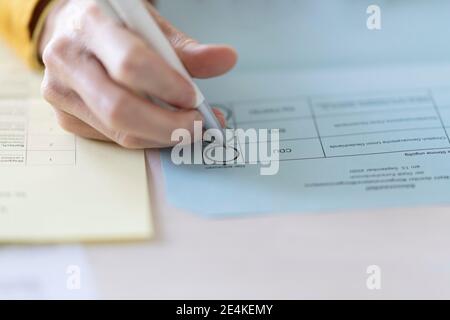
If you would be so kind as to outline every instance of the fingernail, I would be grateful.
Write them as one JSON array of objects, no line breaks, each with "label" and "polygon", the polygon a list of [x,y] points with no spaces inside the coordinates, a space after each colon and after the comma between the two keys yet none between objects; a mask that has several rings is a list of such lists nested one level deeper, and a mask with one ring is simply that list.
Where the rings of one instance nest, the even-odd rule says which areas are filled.
[{"label": "fingernail", "polygon": [[185,100],[190,108],[195,108],[196,106],[197,99],[195,91],[192,88],[189,93],[186,97],[186,100]]},{"label": "fingernail", "polygon": [[196,94],[194,90],[191,85],[187,84],[186,85],[182,85],[182,86],[183,87],[178,90],[177,89],[178,96],[177,103],[178,101],[180,107],[189,108],[195,108],[196,106]]}]

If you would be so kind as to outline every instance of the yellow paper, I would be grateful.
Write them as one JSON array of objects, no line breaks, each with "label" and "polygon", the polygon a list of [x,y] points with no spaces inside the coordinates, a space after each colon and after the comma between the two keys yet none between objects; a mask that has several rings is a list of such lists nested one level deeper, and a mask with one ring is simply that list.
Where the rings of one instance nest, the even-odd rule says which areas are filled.
[{"label": "yellow paper", "polygon": [[11,70],[22,70],[11,58],[11,63],[0,63],[0,84],[7,84],[9,79],[14,78],[14,83],[10,82],[11,90],[4,91],[0,90],[0,243],[29,243],[88,241],[125,241],[147,239],[153,234],[151,218],[144,152],[126,150],[111,144],[86,140],[75,136],[62,130],[58,125],[52,108],[39,97],[38,85],[40,80],[24,71],[11,73]]},{"label": "yellow paper", "polygon": [[129,151],[111,144],[91,141],[79,138],[60,129],[57,124],[51,107],[41,100],[0,100],[0,242],[98,241],[107,240],[132,240],[149,238],[152,232],[149,205],[144,152],[140,151]]}]

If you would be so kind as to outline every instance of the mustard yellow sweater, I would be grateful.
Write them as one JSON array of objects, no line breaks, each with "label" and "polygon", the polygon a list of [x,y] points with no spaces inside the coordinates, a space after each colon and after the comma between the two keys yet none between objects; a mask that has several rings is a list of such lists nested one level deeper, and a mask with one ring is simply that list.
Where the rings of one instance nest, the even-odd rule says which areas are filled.
[{"label": "mustard yellow sweater", "polygon": [[34,68],[40,68],[37,46],[39,36],[44,24],[45,17],[51,6],[49,5],[55,1],[41,0],[0,0],[0,36],[5,39],[29,65]]}]

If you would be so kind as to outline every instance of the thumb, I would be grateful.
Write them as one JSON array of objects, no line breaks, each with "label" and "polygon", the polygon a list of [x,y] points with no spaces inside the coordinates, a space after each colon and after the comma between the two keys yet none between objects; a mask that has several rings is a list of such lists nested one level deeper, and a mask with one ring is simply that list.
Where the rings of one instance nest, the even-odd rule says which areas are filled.
[{"label": "thumb", "polygon": [[200,44],[196,41],[177,29],[169,22],[162,17],[152,5],[148,4],[149,9],[152,14],[169,40],[188,71],[193,77],[200,78],[207,78],[219,76],[231,70],[235,65],[237,61],[237,53],[232,47],[224,45],[210,45]]}]

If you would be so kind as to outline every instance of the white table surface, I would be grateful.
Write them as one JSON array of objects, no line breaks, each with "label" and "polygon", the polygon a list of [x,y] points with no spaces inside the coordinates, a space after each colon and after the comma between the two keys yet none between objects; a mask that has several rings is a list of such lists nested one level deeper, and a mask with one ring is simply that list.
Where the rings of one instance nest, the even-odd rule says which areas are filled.
[{"label": "white table surface", "polygon": [[[164,188],[158,161],[152,161],[150,173],[153,213],[157,228],[157,237],[152,241],[135,244],[118,244],[87,246],[88,258],[93,267],[101,298],[172,299],[291,299],[314,298],[450,298],[450,208],[423,208],[366,212],[300,215],[276,215],[218,220],[207,220],[172,208],[164,202]],[[368,290],[366,286],[366,268],[370,265],[379,265],[382,271],[382,288],[378,291]]]}]

